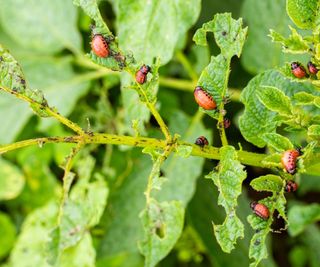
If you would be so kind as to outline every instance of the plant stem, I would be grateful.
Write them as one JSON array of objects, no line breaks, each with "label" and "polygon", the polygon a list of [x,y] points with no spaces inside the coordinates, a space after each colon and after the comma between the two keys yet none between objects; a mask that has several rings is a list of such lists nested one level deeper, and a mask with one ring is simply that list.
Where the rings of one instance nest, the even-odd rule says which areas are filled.
[{"label": "plant stem", "polygon": [[[33,145],[37,145],[41,146],[47,143],[78,143],[82,142],[84,144],[102,144],[125,145],[139,147],[143,148],[146,147],[162,149],[165,150],[169,143],[166,140],[153,138],[124,136],[98,133],[88,134],[78,136],[56,137],[48,137],[32,139],[21,141],[8,145],[0,146],[0,154],[8,152],[17,149]],[[210,146],[206,146],[202,148],[194,144],[178,140],[172,150],[174,153],[180,145],[192,147],[191,156],[197,156],[209,159],[220,160],[219,148]],[[240,162],[246,165],[268,168],[268,166],[262,162],[268,155],[238,150],[238,157]]]},{"label": "plant stem", "polygon": [[[167,126],[163,120],[161,116],[157,110],[155,106],[155,103],[151,102],[150,101],[145,91],[140,84],[136,82],[137,87],[139,92],[141,96],[143,96],[145,102],[152,115],[153,115],[166,139],[167,141],[171,140],[171,136],[169,130]],[[132,77],[135,82],[135,74],[132,70],[128,68],[127,71]]]}]

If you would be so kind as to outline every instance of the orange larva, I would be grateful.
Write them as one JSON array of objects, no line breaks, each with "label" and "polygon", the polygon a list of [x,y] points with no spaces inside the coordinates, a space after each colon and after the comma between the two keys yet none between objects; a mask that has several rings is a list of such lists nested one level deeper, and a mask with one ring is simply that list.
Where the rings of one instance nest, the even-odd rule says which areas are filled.
[{"label": "orange larva", "polygon": [[105,38],[100,34],[95,34],[92,39],[91,46],[91,48],[95,55],[96,55],[99,57],[104,58],[109,56],[109,47],[107,42]]},{"label": "orange larva", "polygon": [[288,181],[287,182],[285,187],[285,191],[289,193],[290,192],[295,192],[298,188],[297,182],[296,184],[294,181],[290,180]]},{"label": "orange larva", "polygon": [[256,215],[265,220],[267,220],[269,217],[270,216],[269,209],[263,204],[255,202],[252,202],[250,205],[251,208]]},{"label": "orange larva", "polygon": [[301,79],[302,78],[306,77],[307,75],[305,68],[298,62],[295,62],[291,63],[291,71],[294,76]]},{"label": "orange larva", "polygon": [[140,84],[144,84],[147,80],[147,75],[151,70],[150,66],[146,65],[144,65],[137,71],[136,76],[136,82]]},{"label": "orange larva", "polygon": [[296,165],[297,159],[300,155],[300,151],[295,149],[291,149],[284,152],[282,156],[281,161],[286,171],[291,174],[295,174],[296,170]]},{"label": "orange larva", "polygon": [[194,91],[194,97],[199,106],[206,110],[211,110],[216,109],[217,106],[215,101],[211,95],[205,91],[202,87],[198,86],[197,86]]}]

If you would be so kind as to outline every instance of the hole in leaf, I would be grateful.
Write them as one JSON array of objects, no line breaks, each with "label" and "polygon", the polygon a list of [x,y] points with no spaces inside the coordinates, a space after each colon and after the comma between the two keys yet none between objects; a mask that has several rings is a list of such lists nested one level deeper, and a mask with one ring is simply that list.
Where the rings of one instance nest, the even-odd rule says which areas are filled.
[{"label": "hole in leaf", "polygon": [[161,239],[165,237],[165,226],[162,224],[158,224],[156,227],[156,234],[160,239],[161,237]]}]

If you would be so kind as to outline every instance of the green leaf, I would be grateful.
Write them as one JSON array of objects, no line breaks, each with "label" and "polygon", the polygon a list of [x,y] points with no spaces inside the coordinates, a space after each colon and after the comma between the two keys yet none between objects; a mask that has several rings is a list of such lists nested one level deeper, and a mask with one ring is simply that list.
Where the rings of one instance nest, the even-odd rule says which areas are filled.
[{"label": "green leaf", "polygon": [[19,169],[14,165],[10,162],[1,158],[0,159],[0,178],[1,176],[0,183],[0,200],[8,200],[16,198],[21,192],[23,188],[25,183],[25,179],[20,169]]},{"label": "green leaf", "polygon": [[320,125],[311,125],[308,129],[308,136],[309,136],[315,139],[319,139],[320,133]]},{"label": "green leaf", "polygon": [[307,226],[316,222],[320,220],[320,205],[313,203],[315,204],[303,205],[295,205],[290,208],[288,213],[289,227],[289,231],[290,235],[295,236],[296,236],[303,232]]},{"label": "green leaf", "polygon": [[316,96],[315,95],[304,92],[299,92],[294,95],[294,99],[300,104],[305,105],[312,105],[315,99],[320,98]]},{"label": "green leaf", "polygon": [[281,115],[286,116],[291,116],[293,111],[292,110],[293,108],[289,97],[286,96],[282,91],[275,87],[269,86],[262,86],[261,90],[258,93],[258,97],[259,99],[269,110],[277,112]]},{"label": "green leaf", "polygon": [[30,213],[24,222],[22,226],[21,232],[15,245],[10,255],[9,263],[11,267],[24,267],[33,266],[50,267],[46,259],[45,245],[49,236],[50,229],[54,227],[56,217],[58,213],[58,209],[57,205],[51,202],[45,206]]},{"label": "green leaf", "polygon": [[160,203],[153,199],[152,199],[148,206],[140,215],[142,220],[145,231],[143,242],[140,242],[139,247],[142,254],[146,257],[145,262],[145,267],[153,267],[163,258],[168,254],[173,247],[181,233],[184,221],[184,209],[179,201],[163,202]]},{"label": "green leaf", "polygon": [[[66,200],[61,209],[59,217],[58,226],[52,231],[50,235],[52,239],[49,245],[49,260],[51,264],[61,262],[63,253],[68,249],[74,247],[83,239],[88,229],[89,228],[94,226],[99,222],[106,204],[106,200],[108,195],[108,190],[105,182],[102,177],[97,177],[95,181],[89,183],[90,173],[86,173],[73,189],[70,195],[70,198]],[[81,163],[88,168],[92,170],[94,164],[91,158],[88,158]]]},{"label": "green leaf", "polygon": [[275,153],[270,155],[269,155],[264,158],[262,162],[265,165],[269,165],[270,167],[268,168],[278,167],[282,167],[281,162],[281,154],[277,153]]},{"label": "green leaf", "polygon": [[212,179],[214,183],[218,188],[220,193],[218,200],[218,204],[224,206],[226,213],[226,217],[224,223],[221,225],[214,225],[214,231],[218,242],[224,252],[230,253],[236,243],[238,238],[243,238],[244,234],[244,227],[242,223],[236,215],[237,198],[241,193],[243,180],[246,178],[246,173],[243,169],[244,167],[237,159],[237,154],[234,148],[230,146],[227,146],[220,149],[221,160],[218,166],[218,172],[213,171],[205,177]]},{"label": "green leaf", "polygon": [[284,181],[279,176],[268,174],[270,175],[261,176],[252,180],[250,183],[250,186],[257,191],[279,192],[281,191],[284,185]]},{"label": "green leaf", "polygon": [[295,148],[294,147],[290,140],[287,138],[283,136],[276,133],[266,133],[264,134],[263,134],[262,138],[266,143],[266,144],[274,149],[279,152],[282,152],[291,149]]},{"label": "green leaf", "polygon": [[77,9],[72,5],[71,1],[58,0],[56,1],[45,0],[41,1],[33,0],[13,0],[11,1],[6,1],[1,4],[0,15],[1,24],[6,32],[17,43],[24,47],[41,52],[43,54],[53,54],[65,48],[69,49],[74,52],[79,53],[81,45],[81,39],[76,27],[77,17]]},{"label": "green leaf", "polygon": [[150,1],[147,5],[144,0],[137,0],[135,1],[127,0],[112,1],[117,16],[117,20],[119,43],[120,47],[126,51],[132,51],[138,62],[143,62],[148,64],[152,63],[153,58],[160,57],[161,64],[165,64],[172,58],[174,50],[180,36],[184,35],[189,28],[194,24],[198,17],[200,12],[201,0],[193,0],[187,1],[179,0],[175,0],[167,2],[159,0]]},{"label": "green leaf", "polygon": [[281,48],[279,45],[275,45],[268,36],[270,29],[274,29],[277,32],[287,37],[290,33],[288,25],[292,23],[286,13],[285,8],[285,0],[265,0],[261,1],[251,0],[244,0],[241,10],[241,16],[248,26],[249,32],[247,40],[244,47],[241,62],[244,68],[252,74],[257,74],[267,70],[281,65],[289,61],[304,61],[308,60],[307,56],[293,55],[283,53]]},{"label": "green leaf", "polygon": [[300,28],[303,29],[312,29],[315,25],[318,15],[318,9],[319,1],[317,0],[287,0],[287,10],[288,14],[293,22]]},{"label": "green leaf", "polygon": [[0,242],[0,259],[3,259],[9,252],[13,246],[16,238],[16,230],[15,226],[8,215],[6,213],[0,212],[0,233],[1,237]]},{"label": "green leaf", "polygon": [[245,105],[245,109],[239,121],[240,130],[245,139],[250,142],[259,147],[263,147],[267,144],[262,138],[263,134],[268,133],[274,133],[277,127],[281,122],[281,120],[276,113],[268,109],[259,101],[258,96],[259,92],[264,90],[263,86],[269,86],[279,88],[287,97],[291,97],[298,92],[303,91],[311,93],[314,92],[313,86],[294,82],[292,82],[279,73],[274,71],[268,71],[258,75],[251,80],[242,92],[240,100]]},{"label": "green leaf", "polygon": [[203,24],[202,28],[198,29],[193,38],[195,42],[199,45],[207,45],[206,38],[207,32],[213,32],[214,34],[217,45],[220,47],[222,55],[229,59],[236,54],[239,58],[240,57],[247,33],[247,28],[242,28],[242,19],[233,20],[230,13],[216,14],[213,20]]},{"label": "green leaf", "polygon": [[[216,187],[210,186],[212,182],[207,179],[199,179],[198,181],[196,194],[188,206],[188,211],[186,214],[187,220],[197,232],[201,238],[207,250],[208,256],[212,265],[234,267],[245,266],[249,266],[249,258],[248,256],[249,252],[250,238],[254,232],[247,223],[244,224],[245,228],[245,235],[243,239],[239,239],[234,250],[230,254],[222,253],[221,249],[215,238],[212,238],[212,230],[210,227],[212,220],[222,221],[225,217],[225,213],[224,209],[217,205],[213,205],[212,203],[216,203],[219,193]],[[247,215],[252,211],[248,205],[249,201],[245,189],[238,199],[238,204],[237,213],[242,221],[246,220]],[[274,267],[277,265],[273,261],[271,254],[266,261],[265,259],[263,267]],[[204,209],[198,207],[200,207],[207,207]]]},{"label": "green leaf", "polygon": [[291,35],[287,38],[286,38],[279,33],[275,32],[274,30],[270,30],[270,38],[271,36],[273,42],[276,42],[281,44],[282,46],[283,52],[288,53],[299,54],[308,53],[309,51],[309,47],[308,42],[304,40],[300,34],[294,28],[289,25],[289,27],[291,31]]},{"label": "green leaf", "polygon": [[271,179],[274,180],[270,183],[264,183],[266,178],[264,177],[253,183],[259,189],[265,187],[269,191],[273,191],[272,197],[268,197],[258,202],[263,204],[269,208],[270,216],[266,221],[256,215],[248,215],[248,221],[251,226],[255,231],[250,243],[249,253],[249,257],[255,260],[250,264],[250,267],[257,267],[261,260],[267,258],[268,254],[266,244],[266,239],[268,234],[271,230],[271,226],[273,221],[273,215],[275,210],[278,210],[279,214],[285,221],[287,224],[287,218],[285,212],[285,208],[286,200],[283,194],[283,191],[278,191],[276,192],[272,190],[280,185],[280,177]]}]

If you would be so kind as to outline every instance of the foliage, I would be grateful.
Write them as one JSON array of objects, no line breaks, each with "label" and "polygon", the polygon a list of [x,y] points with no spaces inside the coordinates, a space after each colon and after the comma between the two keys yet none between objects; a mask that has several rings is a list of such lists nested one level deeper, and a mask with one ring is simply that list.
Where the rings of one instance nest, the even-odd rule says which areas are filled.
[{"label": "foliage", "polygon": [[[319,1],[296,0],[258,1],[251,0],[210,2],[197,0],[183,1],[137,1],[127,0],[105,1],[90,0],[58,1],[11,0],[0,3],[0,150],[1,200],[0,223],[1,228],[0,255],[1,266],[69,266],[151,267],[158,266],[284,266],[289,260],[292,266],[318,266],[320,235],[317,223],[320,219],[319,203],[306,204],[309,191],[319,198],[320,74],[308,71],[307,60],[320,70]],[[205,91],[203,97],[216,102],[217,107],[212,110],[197,107],[191,93],[197,85]],[[97,34],[104,37],[108,56],[100,57],[90,47],[91,38]],[[300,154],[291,163],[297,174],[286,173],[284,151],[300,148]],[[294,76],[290,62],[301,62],[308,74],[301,78]],[[280,250],[270,233],[288,230],[289,238],[278,237],[285,243]],[[144,63],[152,68],[143,84],[135,77]],[[246,192],[250,188],[250,195],[268,215],[251,206]],[[201,146],[194,144],[199,136],[205,136],[210,144]],[[287,182],[299,184],[297,193],[289,193]]]}]

